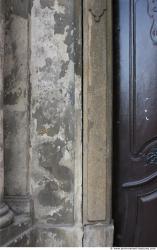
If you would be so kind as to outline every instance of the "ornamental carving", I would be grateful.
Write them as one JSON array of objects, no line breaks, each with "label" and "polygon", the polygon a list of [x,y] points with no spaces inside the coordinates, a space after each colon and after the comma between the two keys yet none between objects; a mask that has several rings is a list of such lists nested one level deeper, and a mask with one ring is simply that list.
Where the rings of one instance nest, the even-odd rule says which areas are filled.
[{"label": "ornamental carving", "polygon": [[106,2],[106,0],[105,1],[103,0],[104,1],[100,0],[96,0],[98,1],[94,1],[93,5],[92,3],[91,5],[89,9],[89,10],[94,18],[95,22],[97,23],[101,21],[101,18],[104,14],[107,9]]},{"label": "ornamental carving", "polygon": [[157,165],[157,147],[154,148],[150,151],[152,152],[150,152],[146,155],[145,156],[146,163],[150,165]]},{"label": "ornamental carving", "polygon": [[151,28],[150,33],[151,38],[154,44],[157,45],[157,0],[148,0],[148,12],[149,16],[152,18],[152,24]]}]

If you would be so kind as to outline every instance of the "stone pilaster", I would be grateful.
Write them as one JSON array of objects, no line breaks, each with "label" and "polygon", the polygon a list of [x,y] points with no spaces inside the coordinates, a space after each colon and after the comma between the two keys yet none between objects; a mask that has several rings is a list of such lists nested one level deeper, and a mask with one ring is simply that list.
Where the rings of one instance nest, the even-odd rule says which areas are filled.
[{"label": "stone pilaster", "polygon": [[3,136],[3,76],[4,56],[4,16],[3,9],[4,5],[3,0],[0,0],[0,229],[8,225],[12,222],[13,218],[13,214],[9,209],[7,205],[3,202],[4,188],[4,159]]},{"label": "stone pilaster", "polygon": [[112,54],[112,0],[84,0],[84,5],[83,9],[84,15],[84,33],[84,51],[84,101],[84,150],[84,166],[83,164],[84,172],[83,185],[84,189],[83,198],[83,210],[84,232],[84,246],[112,246],[113,228],[111,220],[111,158],[112,126]]},{"label": "stone pilaster", "polygon": [[5,201],[12,209],[17,214],[22,214],[20,213],[30,214],[32,209],[32,205],[30,193],[30,172],[29,161],[30,157],[29,152],[29,131],[30,97],[29,66],[29,47],[30,17],[29,12],[30,14],[29,3],[32,1],[24,0],[5,0],[5,43],[4,78],[4,147],[5,169]]},{"label": "stone pilaster", "polygon": [[31,54],[30,66],[31,74],[31,151],[31,183],[34,206],[35,217],[39,224],[36,233],[36,246],[67,247],[82,246],[82,157],[82,71],[82,45],[81,33],[82,21],[82,0],[58,0],[54,1],[44,0],[45,1],[34,0],[32,5],[31,14],[31,40],[30,38]]}]

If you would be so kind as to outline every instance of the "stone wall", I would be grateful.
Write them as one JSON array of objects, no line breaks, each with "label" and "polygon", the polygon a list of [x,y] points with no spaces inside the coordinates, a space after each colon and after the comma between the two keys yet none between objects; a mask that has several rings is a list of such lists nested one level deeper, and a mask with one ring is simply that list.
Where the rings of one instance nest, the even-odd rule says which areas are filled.
[{"label": "stone wall", "polygon": [[[81,40],[76,31],[76,24],[78,32],[78,25],[81,7],[81,1],[74,1],[68,0],[56,1],[34,0],[32,5],[30,21],[31,25],[30,45],[31,49],[30,71],[31,77],[31,146],[30,150],[31,154],[31,188],[34,204],[35,217],[42,225],[43,230],[38,231],[39,236],[38,245],[40,245],[46,233],[48,238],[47,242],[43,240],[43,244],[60,246],[69,245],[73,245],[79,246],[82,241],[81,219],[82,185],[81,123],[81,76],[82,72],[79,68],[80,60]],[[55,227],[49,230],[47,228]],[[70,230],[66,227],[70,227]]]},{"label": "stone wall", "polygon": [[84,233],[84,246],[108,246],[112,245],[113,238],[113,231],[111,207],[111,170],[112,148],[112,31],[112,1],[102,0],[97,1],[93,0],[85,0],[83,3],[83,14],[84,18],[83,27],[83,33],[84,37],[83,44],[83,95],[84,99],[83,112],[83,142],[84,149],[83,152],[83,213]]},{"label": "stone wall", "polygon": [[29,24],[28,19],[29,1],[7,0],[5,2],[5,53],[4,76],[4,131],[5,149],[4,153],[5,159],[5,198],[15,207],[19,199],[24,201],[22,207],[18,209],[22,211],[25,210],[30,210],[29,202],[29,125],[29,64],[29,60],[28,25]]},{"label": "stone wall", "polygon": [[[111,20],[111,1],[94,0],[90,1],[86,0],[5,0],[5,53],[4,76],[4,128],[5,200],[14,213],[14,222],[11,227],[0,232],[2,236],[7,234],[7,242],[3,241],[3,245],[16,246],[107,246],[112,245],[113,228],[111,221],[111,95],[111,48],[107,42],[111,42],[111,22],[106,20]],[[99,95],[95,95],[90,109],[87,100],[92,90],[87,88],[88,84],[95,84],[95,91],[98,85]],[[99,98],[98,106],[102,106],[102,121],[100,113],[96,114],[97,104]],[[93,6],[88,4],[96,4],[96,16],[91,13]],[[88,119],[88,114],[91,118],[91,124],[94,128],[86,126]],[[97,136],[94,131],[99,134],[100,143],[98,148]],[[107,67],[107,76],[103,72],[103,67]],[[104,154],[102,150],[104,143],[107,147]],[[98,177],[100,177],[100,185],[96,186]],[[90,166],[84,159],[90,159]],[[106,100],[106,93],[110,94]],[[98,121],[95,123],[94,116]],[[105,8],[102,2],[106,3]],[[96,127],[101,123],[100,128]],[[11,233],[16,230],[16,234]],[[98,48],[97,43],[101,44]]]}]

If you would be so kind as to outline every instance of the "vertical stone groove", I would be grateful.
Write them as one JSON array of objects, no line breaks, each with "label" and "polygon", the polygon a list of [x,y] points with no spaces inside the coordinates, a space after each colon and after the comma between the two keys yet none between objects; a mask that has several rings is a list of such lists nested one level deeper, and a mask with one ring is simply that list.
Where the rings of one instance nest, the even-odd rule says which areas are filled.
[{"label": "vertical stone groove", "polygon": [[4,152],[3,133],[3,80],[4,60],[4,16],[4,4],[3,0],[0,0],[0,229],[8,225],[12,222],[13,218],[13,214],[12,211],[10,211],[7,205],[3,202],[4,194]]}]

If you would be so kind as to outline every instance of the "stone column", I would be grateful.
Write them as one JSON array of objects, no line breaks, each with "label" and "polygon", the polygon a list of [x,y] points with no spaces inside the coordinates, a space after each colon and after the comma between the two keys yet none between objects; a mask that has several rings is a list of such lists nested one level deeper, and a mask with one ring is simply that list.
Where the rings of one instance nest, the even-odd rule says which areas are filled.
[{"label": "stone column", "polygon": [[84,92],[84,108],[84,135],[83,137],[84,141],[83,160],[84,158],[83,171],[84,175],[83,182],[83,207],[84,235],[84,246],[91,247],[99,246],[106,247],[112,246],[113,236],[113,228],[111,214],[111,166],[112,118],[112,0],[84,0],[83,12],[84,19],[83,31],[84,37],[84,80],[83,84]]},{"label": "stone column", "polygon": [[4,4],[3,0],[0,0],[0,229],[8,225],[12,222],[13,218],[13,214],[12,211],[10,211],[7,205],[3,202],[4,190],[4,157],[3,138],[3,77],[4,57]]}]

